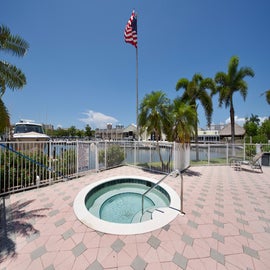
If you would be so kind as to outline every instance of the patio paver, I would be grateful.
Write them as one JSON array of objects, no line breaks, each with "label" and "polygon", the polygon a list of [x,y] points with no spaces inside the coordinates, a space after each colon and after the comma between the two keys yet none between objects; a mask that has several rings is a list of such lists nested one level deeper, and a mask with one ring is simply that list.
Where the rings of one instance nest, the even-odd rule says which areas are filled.
[{"label": "patio paver", "polygon": [[[148,233],[137,235],[113,235],[99,232],[87,227],[77,219],[72,208],[73,202],[77,194],[83,187],[96,181],[118,175],[133,175],[157,179],[161,179],[164,175],[149,172],[133,167],[125,166],[94,174],[90,174],[80,178],[29,191],[14,194],[6,198],[0,198],[1,221],[0,226],[0,270],[33,269],[52,270],[63,269],[68,270],[87,269],[91,270],[122,269],[138,270],[143,269],[184,269],[188,270],[201,269],[240,269],[265,270],[270,268],[270,167],[263,167],[263,174],[245,170],[237,171],[228,166],[211,166],[191,167],[184,176],[184,216],[178,215],[173,221],[162,228]],[[179,194],[180,184],[176,178],[169,177],[164,181]]]}]

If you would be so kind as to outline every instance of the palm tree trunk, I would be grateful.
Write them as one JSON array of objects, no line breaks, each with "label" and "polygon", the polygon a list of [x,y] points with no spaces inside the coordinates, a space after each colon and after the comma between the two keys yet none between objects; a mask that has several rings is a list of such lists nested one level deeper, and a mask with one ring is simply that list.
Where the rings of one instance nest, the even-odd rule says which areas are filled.
[{"label": "palm tree trunk", "polygon": [[199,161],[199,153],[198,138],[198,125],[196,121],[195,126],[195,138],[196,152],[196,161]]},{"label": "palm tree trunk", "polygon": [[155,131],[155,137],[157,145],[157,148],[159,156],[161,163],[161,167],[163,168],[161,168],[163,172],[165,165],[164,167],[164,162],[161,154],[159,142],[159,133]]},{"label": "palm tree trunk", "polygon": [[231,129],[231,143],[234,144],[235,142],[235,126],[234,111],[232,107],[230,110]]},{"label": "palm tree trunk", "polygon": [[161,163],[161,170],[163,171],[165,167],[165,166],[161,153],[159,143],[157,139],[156,144],[157,142],[157,147],[159,156]]},{"label": "palm tree trunk", "polygon": [[234,109],[232,101],[232,98],[231,100],[230,114],[231,126],[231,136],[232,152],[232,156],[235,156],[235,122],[234,113]]}]

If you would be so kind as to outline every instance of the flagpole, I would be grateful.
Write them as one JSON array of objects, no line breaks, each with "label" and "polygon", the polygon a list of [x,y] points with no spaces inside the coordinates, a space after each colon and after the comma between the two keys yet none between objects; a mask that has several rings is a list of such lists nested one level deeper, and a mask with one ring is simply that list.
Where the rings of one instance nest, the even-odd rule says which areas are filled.
[{"label": "flagpole", "polygon": [[[138,142],[140,140],[139,137],[139,121],[138,117],[139,118],[138,114],[139,108],[138,91],[138,44],[137,42],[136,51],[136,122],[137,134],[137,138]],[[136,14],[136,25],[138,25],[138,14]],[[136,26],[136,33],[138,37],[138,30]]]},{"label": "flagpole", "polygon": [[137,134],[137,138],[139,142],[139,128],[138,121],[139,123],[138,118],[138,47],[136,47],[136,120]]},{"label": "flagpole", "polygon": [[133,9],[132,14],[126,25],[124,34],[125,42],[128,43],[132,44],[136,49],[136,126],[137,138],[139,141],[139,129],[138,112],[139,108],[138,101],[138,57],[137,30],[137,15],[135,12]]}]

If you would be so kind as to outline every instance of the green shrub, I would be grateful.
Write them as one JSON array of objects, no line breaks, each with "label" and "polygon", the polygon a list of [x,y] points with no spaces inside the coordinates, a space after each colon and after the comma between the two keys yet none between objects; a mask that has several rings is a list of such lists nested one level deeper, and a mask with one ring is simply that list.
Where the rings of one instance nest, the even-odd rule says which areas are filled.
[{"label": "green shrub", "polygon": [[[120,146],[116,145],[111,145],[113,146],[109,146],[106,151],[106,155],[107,167],[111,167],[119,165],[123,162],[124,158],[124,151]],[[99,153],[99,160],[101,163],[105,163],[105,150],[100,150]]]}]

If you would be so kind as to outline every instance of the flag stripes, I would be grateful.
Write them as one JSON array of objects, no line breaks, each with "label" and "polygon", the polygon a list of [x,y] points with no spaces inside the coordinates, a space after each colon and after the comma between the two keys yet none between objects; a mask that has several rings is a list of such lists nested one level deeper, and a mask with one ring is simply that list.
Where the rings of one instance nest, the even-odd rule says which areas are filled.
[{"label": "flag stripes", "polygon": [[126,28],[125,26],[124,37],[126,43],[130,43],[131,44],[137,48],[137,14],[136,16],[135,11],[133,11],[131,16],[127,23]]}]

